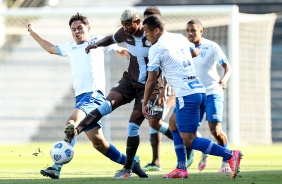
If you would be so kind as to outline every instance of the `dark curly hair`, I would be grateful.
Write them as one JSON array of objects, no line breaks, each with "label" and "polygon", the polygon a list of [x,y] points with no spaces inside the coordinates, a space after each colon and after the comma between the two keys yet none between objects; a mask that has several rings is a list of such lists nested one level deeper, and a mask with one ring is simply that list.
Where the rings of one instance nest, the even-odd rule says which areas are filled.
[{"label": "dark curly hair", "polygon": [[157,7],[153,6],[149,6],[151,7],[147,7],[144,12],[143,14],[144,18],[146,15],[155,15],[153,14],[161,15],[161,12],[160,11]]},{"label": "dark curly hair", "polygon": [[82,21],[83,24],[88,25],[89,25],[89,23],[87,17],[84,16],[78,12],[70,18],[69,22],[69,26],[71,26],[73,22],[77,21],[78,20]]}]

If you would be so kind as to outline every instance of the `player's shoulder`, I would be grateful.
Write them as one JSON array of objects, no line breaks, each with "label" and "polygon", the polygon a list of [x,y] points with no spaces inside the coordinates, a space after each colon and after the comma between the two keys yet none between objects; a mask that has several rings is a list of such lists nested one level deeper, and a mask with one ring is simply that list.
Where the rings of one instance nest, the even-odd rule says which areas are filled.
[{"label": "player's shoulder", "polygon": [[92,37],[91,38],[89,42],[91,42],[96,43],[106,37],[103,35],[96,35]]},{"label": "player's shoulder", "polygon": [[209,46],[214,47],[219,47],[219,45],[215,42],[211,40],[205,38],[201,38],[201,45]]},{"label": "player's shoulder", "polygon": [[63,44],[58,44],[57,47],[61,48],[65,47],[63,48],[71,48],[76,46],[76,43],[73,41],[69,41],[71,42],[61,43]]}]

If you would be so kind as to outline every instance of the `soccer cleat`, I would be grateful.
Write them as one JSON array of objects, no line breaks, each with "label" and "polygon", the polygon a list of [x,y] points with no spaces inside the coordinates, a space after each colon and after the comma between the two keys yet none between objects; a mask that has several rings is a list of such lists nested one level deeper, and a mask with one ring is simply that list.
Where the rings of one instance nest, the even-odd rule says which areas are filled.
[{"label": "soccer cleat", "polygon": [[132,169],[132,172],[139,176],[141,178],[148,178],[148,176],[144,170],[142,169],[141,169],[140,165],[140,161],[138,157],[136,155],[134,158],[134,161],[133,161],[131,169]]},{"label": "soccer cleat", "polygon": [[113,178],[118,179],[126,179],[132,177],[132,174],[131,169],[127,169],[123,168],[123,169],[117,171],[115,175],[114,174]]},{"label": "soccer cleat", "polygon": [[187,159],[186,166],[187,168],[190,167],[193,162],[194,162],[195,152],[194,150],[191,150],[191,152],[189,156],[189,158],[187,155]]},{"label": "soccer cleat", "polygon": [[229,173],[230,171],[229,163],[227,162],[222,162],[221,168],[219,170],[220,173]]},{"label": "soccer cleat", "polygon": [[40,171],[40,173],[44,176],[51,177],[49,178],[55,179],[59,179],[60,174],[60,170],[59,168],[51,167],[47,167],[49,168]]},{"label": "soccer cleat", "polygon": [[69,124],[65,127],[64,134],[65,132],[65,136],[64,140],[69,143],[71,143],[72,139],[73,139],[75,134],[74,131],[74,125],[73,124]]},{"label": "soccer cleat", "polygon": [[162,170],[161,166],[158,166],[153,163],[150,163],[148,164],[144,167],[143,168],[144,171],[161,171]]},{"label": "soccer cleat", "polygon": [[177,169],[175,169],[169,173],[164,175],[163,177],[166,178],[188,178],[188,171],[176,168]]},{"label": "soccer cleat", "polygon": [[242,155],[241,151],[237,150],[234,150],[232,155],[231,157],[228,161],[230,168],[232,172],[230,177],[233,178],[235,178],[240,171],[239,168],[240,170],[240,160],[242,159],[243,153]]},{"label": "soccer cleat", "polygon": [[200,171],[204,170],[207,165],[207,160],[209,155],[207,154],[202,154],[202,157],[198,165],[198,170]]}]

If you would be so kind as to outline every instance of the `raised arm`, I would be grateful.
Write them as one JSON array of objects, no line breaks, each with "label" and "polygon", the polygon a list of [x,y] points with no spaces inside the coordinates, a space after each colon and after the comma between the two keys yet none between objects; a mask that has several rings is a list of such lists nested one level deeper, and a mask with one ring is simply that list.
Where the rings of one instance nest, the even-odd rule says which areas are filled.
[{"label": "raised arm", "polygon": [[112,40],[112,36],[108,36],[102,39],[96,43],[89,45],[85,48],[85,52],[88,53],[89,53],[90,49],[96,49],[98,47],[102,47],[100,46],[105,47],[115,43],[113,39]]},{"label": "raised arm", "polygon": [[38,42],[39,45],[49,53],[51,54],[55,54],[58,55],[58,52],[56,50],[56,46],[50,42],[46,40],[41,37],[34,31],[33,26],[32,24],[28,24],[27,27],[28,30],[30,34],[33,38],[34,40]]}]

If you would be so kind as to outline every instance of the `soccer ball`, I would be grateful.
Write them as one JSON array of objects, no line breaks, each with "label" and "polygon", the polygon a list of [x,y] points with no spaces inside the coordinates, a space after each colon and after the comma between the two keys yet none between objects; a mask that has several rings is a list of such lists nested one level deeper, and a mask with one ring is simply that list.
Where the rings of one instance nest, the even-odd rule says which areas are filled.
[{"label": "soccer ball", "polygon": [[74,151],[72,146],[68,143],[64,141],[60,141],[58,142],[57,142],[51,147],[50,154],[53,161],[57,164],[65,164],[71,161],[74,155]]}]

